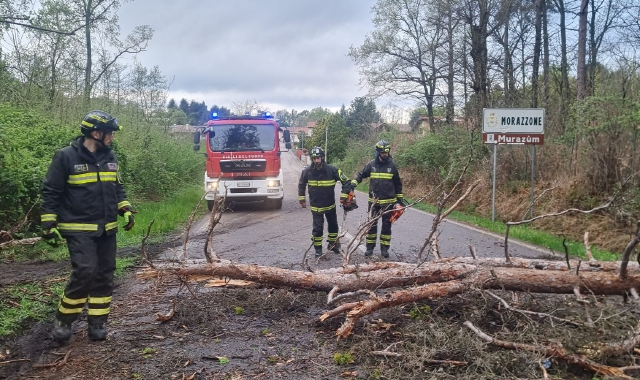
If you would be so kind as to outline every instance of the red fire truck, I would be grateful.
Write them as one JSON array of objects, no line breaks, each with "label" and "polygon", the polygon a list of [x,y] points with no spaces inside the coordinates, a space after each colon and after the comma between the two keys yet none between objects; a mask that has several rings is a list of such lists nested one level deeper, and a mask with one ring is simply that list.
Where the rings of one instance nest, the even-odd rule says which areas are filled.
[{"label": "red fire truck", "polygon": [[[206,152],[206,169],[204,177],[205,196],[210,211],[213,207],[214,193],[221,197],[226,193],[226,203],[235,202],[264,201],[266,208],[281,209],[284,195],[283,175],[281,165],[280,137],[279,133],[281,129],[277,121],[268,111],[258,116],[230,116],[218,117],[215,112],[205,125],[203,130],[194,133],[194,150],[199,151],[201,135],[205,138]],[[288,130],[283,130],[283,138],[288,149],[290,146],[290,134]]]}]

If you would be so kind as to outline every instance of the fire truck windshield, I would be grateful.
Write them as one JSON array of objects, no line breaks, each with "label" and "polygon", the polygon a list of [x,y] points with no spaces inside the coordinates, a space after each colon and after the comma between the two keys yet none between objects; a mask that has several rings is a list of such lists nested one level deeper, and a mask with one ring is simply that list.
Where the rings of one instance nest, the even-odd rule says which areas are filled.
[{"label": "fire truck windshield", "polygon": [[274,149],[275,141],[275,128],[270,124],[259,124],[255,125],[245,124],[225,124],[223,125],[213,125],[212,129],[214,133],[209,133],[209,144],[212,151],[269,151]]}]

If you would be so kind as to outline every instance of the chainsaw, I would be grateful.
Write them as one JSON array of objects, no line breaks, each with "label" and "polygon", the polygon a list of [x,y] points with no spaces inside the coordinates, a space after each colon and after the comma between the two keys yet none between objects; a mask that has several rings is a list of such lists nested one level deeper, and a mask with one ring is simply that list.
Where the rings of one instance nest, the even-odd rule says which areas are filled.
[{"label": "chainsaw", "polygon": [[406,208],[400,204],[396,204],[391,214],[390,219],[390,223],[393,223],[399,219],[403,214],[404,213]]},{"label": "chainsaw", "polygon": [[351,190],[347,195],[346,200],[345,198],[341,198],[340,202],[345,212],[351,211],[357,208],[358,208],[358,206],[356,202],[355,194],[353,190]]},{"label": "chainsaw", "polygon": [[344,226],[346,222],[346,217],[348,212],[358,208],[358,206],[356,202],[355,194],[353,189],[351,189],[347,194],[347,198],[341,197],[340,202],[343,208],[344,212],[343,220],[342,224],[344,230]]}]

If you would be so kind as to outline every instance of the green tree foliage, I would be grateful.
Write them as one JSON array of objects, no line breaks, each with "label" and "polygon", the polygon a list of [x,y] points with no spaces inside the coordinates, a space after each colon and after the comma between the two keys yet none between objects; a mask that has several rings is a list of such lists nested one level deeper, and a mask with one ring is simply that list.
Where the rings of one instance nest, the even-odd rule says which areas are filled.
[{"label": "green tree foliage", "polygon": [[348,144],[346,153],[343,159],[336,163],[337,166],[342,169],[347,176],[351,178],[362,169],[365,164],[374,158],[374,148],[376,141],[371,141],[364,139],[359,139],[357,140],[351,139]]},{"label": "green tree foliage", "polygon": [[279,123],[281,127],[287,128],[293,126],[295,121],[295,117],[297,113],[295,110],[289,111],[285,109],[281,110],[279,110],[275,112],[275,116],[278,120]]},{"label": "green tree foliage", "polygon": [[[307,125],[307,123],[309,120],[309,111],[307,110],[303,110],[303,111],[295,113],[293,116],[294,122],[293,121],[293,126],[299,127],[303,127]],[[292,113],[293,115],[293,110]]]},{"label": "green tree foliage", "polygon": [[415,109],[411,112],[409,123],[410,126],[412,131],[414,131],[419,127],[420,121],[424,116],[428,116],[428,110],[424,107],[420,107]]},{"label": "green tree foliage", "polygon": [[215,105],[211,107],[207,116],[207,120],[204,121],[206,121],[211,117],[212,113],[216,112],[220,118],[221,117],[232,115],[231,114],[231,110],[227,108]]},{"label": "green tree foliage", "polygon": [[325,132],[327,137],[327,156],[328,162],[337,162],[345,157],[348,141],[349,131],[344,120],[337,114],[333,114],[319,120],[316,125],[313,136],[307,139],[305,143],[306,147],[309,148],[315,146],[325,147]]},{"label": "green tree foliage", "polygon": [[324,117],[326,117],[332,115],[332,113],[329,109],[320,107],[317,107],[310,110],[308,115],[308,119],[311,121],[317,121]]},{"label": "green tree foliage", "polygon": [[189,125],[201,125],[205,123],[209,119],[209,115],[208,108],[204,102],[199,103],[193,100],[189,104],[189,113],[187,113],[189,120]]},{"label": "green tree foliage", "polygon": [[184,98],[183,97],[180,101],[179,106],[180,110],[182,110],[187,116],[189,113],[189,102]]},{"label": "green tree foliage", "polygon": [[460,171],[467,162],[472,147],[475,163],[486,151],[478,139],[471,140],[471,134],[463,129],[456,127],[444,128],[437,134],[428,134],[402,146],[392,143],[392,157],[401,168],[406,167],[410,168],[419,175],[424,177],[430,183],[440,183],[446,181],[456,181]]},{"label": "green tree foliage", "polygon": [[307,149],[309,148],[308,144],[310,140],[310,138],[306,135],[305,131],[300,130],[297,134],[298,144],[298,148],[303,149]]},{"label": "green tree foliage", "polygon": [[170,122],[168,123],[171,125],[184,125],[188,123],[188,117],[182,110],[178,109],[169,109],[168,114]]},{"label": "green tree foliage", "polygon": [[[123,177],[130,197],[158,200],[164,195],[179,189],[185,182],[192,183],[201,177],[204,165],[203,156],[193,154],[190,134],[169,136],[162,129],[137,126],[117,136],[118,147],[117,152],[123,168]],[[136,138],[136,136],[143,136],[143,138]]]},{"label": "green tree foliage", "polygon": [[346,124],[350,131],[350,136],[357,138],[362,138],[372,131],[371,125],[382,121],[381,114],[377,111],[375,103],[371,98],[363,97],[356,97],[352,102],[346,113]]},{"label": "green tree foliage", "polygon": [[[12,106],[0,102],[0,189],[0,230],[6,230],[22,220],[31,207],[37,205],[41,190],[41,185],[48,166],[56,150],[66,146],[79,134],[79,121],[83,115],[78,115],[75,123],[60,125],[51,123],[47,113]],[[127,110],[123,110],[122,114],[116,114],[124,127],[122,131],[117,133],[113,146],[121,164],[121,172],[130,199],[157,199],[178,189],[186,183],[195,183],[201,179],[203,167],[203,156],[192,153],[191,134],[179,135],[169,135],[164,128],[157,127],[158,119],[135,123],[128,116]],[[35,207],[29,218],[33,221],[32,227],[39,225],[39,209]]]},{"label": "green tree foliage", "polygon": [[40,115],[28,110],[24,110],[0,103],[0,190],[0,230],[5,229],[10,225],[21,219],[39,199],[42,181],[54,152],[70,143],[74,136],[78,134],[78,127],[63,126],[50,124],[45,115]]}]

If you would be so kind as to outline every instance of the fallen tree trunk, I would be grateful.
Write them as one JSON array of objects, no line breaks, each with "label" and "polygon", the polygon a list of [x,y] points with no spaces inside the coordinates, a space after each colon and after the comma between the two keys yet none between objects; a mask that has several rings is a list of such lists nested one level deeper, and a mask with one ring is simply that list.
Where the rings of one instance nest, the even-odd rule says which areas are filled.
[{"label": "fallen tree trunk", "polygon": [[236,263],[224,260],[216,260],[211,264],[201,261],[192,261],[186,267],[176,263],[168,265],[157,264],[155,269],[146,269],[137,273],[140,279],[151,278],[168,274],[180,277],[201,276],[216,276],[256,282],[278,287],[289,287],[317,291],[330,291],[337,287],[340,292],[350,292],[365,289],[372,290],[440,283],[456,280],[464,280],[465,285],[485,288],[550,293],[573,294],[576,289],[602,295],[620,295],[635,289],[640,289],[640,266],[634,262],[628,263],[629,275],[624,281],[618,277],[618,269],[621,263],[592,261],[586,262],[573,260],[571,264],[572,270],[567,269],[566,262],[535,259],[512,259],[509,263],[502,259],[490,258],[479,259],[461,258],[448,258],[431,261],[418,266],[412,264],[397,262],[380,262],[357,266],[351,266],[308,272],[256,265]]},{"label": "fallen tree trunk", "polygon": [[[627,274],[624,279],[620,275],[621,262],[608,262],[573,260],[561,261],[538,259],[512,258],[508,261],[503,258],[477,258],[455,257],[434,260],[416,265],[402,262],[378,262],[318,270],[314,272],[238,263],[220,259],[208,263],[203,260],[168,263],[156,263],[155,268],[147,268],[138,272],[138,278],[143,279],[170,277],[179,278],[182,282],[196,279],[200,281],[218,277],[255,282],[274,287],[284,287],[327,292],[327,304],[334,308],[320,316],[320,322],[345,313],[345,320],[335,333],[338,337],[345,338],[350,335],[361,318],[383,309],[427,299],[438,299],[480,289],[496,289],[537,293],[575,294],[579,302],[588,303],[581,294],[600,295],[627,295],[637,299],[640,286],[640,265],[636,262],[625,262]],[[560,345],[537,345],[519,344],[488,338],[474,331],[490,343],[503,347],[528,350],[564,360],[569,363],[597,373],[627,378],[626,369],[635,371],[638,367],[613,367],[599,363],[585,356],[568,352]],[[632,336],[620,343],[595,343],[591,345],[600,356],[608,356],[629,352],[639,344],[640,336],[637,330]],[[562,318],[549,314],[513,308],[500,298],[487,290],[491,296],[507,305],[503,308],[528,316],[533,315],[559,323],[588,328],[593,324],[587,312],[587,322]]]}]

